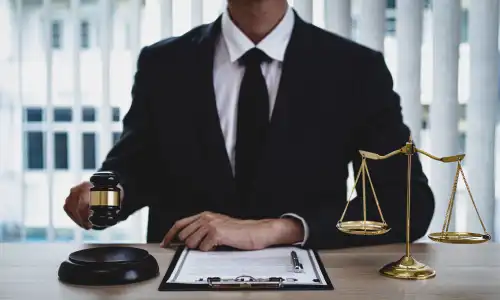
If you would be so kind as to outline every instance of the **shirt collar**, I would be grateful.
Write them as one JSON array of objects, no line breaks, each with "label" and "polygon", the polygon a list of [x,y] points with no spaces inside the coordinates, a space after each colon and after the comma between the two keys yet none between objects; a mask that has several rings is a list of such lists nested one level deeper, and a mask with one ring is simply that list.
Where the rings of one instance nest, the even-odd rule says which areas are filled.
[{"label": "shirt collar", "polygon": [[256,45],[237,27],[231,19],[227,10],[223,13],[221,22],[223,38],[227,46],[231,62],[235,62],[237,60],[245,53],[252,48],[257,47],[273,59],[281,62],[283,61],[285,52],[293,30],[294,24],[294,15],[290,6],[289,6],[285,15],[277,26],[261,41]]}]

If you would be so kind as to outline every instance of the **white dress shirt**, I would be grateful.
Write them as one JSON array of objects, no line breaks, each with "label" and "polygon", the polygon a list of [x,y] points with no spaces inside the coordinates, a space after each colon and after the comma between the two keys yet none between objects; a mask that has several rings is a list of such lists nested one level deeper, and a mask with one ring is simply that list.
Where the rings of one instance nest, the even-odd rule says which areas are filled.
[{"label": "white dress shirt", "polygon": [[[215,48],[214,67],[214,85],[217,107],[222,130],[225,140],[225,144],[234,174],[234,161],[235,157],[237,108],[240,86],[245,71],[244,67],[239,65],[238,59],[249,50],[255,47],[259,48],[271,58],[272,62],[262,64],[261,68],[267,84],[269,94],[270,116],[271,117],[276,99],[281,75],[284,56],[294,25],[294,12],[289,6],[286,14],[279,24],[260,42],[256,45],[233,23],[227,11],[223,13],[221,21],[221,35]],[[280,217],[287,216],[297,218],[302,222],[305,235],[301,245],[308,239],[308,227],[304,219],[294,213],[286,213]]]}]

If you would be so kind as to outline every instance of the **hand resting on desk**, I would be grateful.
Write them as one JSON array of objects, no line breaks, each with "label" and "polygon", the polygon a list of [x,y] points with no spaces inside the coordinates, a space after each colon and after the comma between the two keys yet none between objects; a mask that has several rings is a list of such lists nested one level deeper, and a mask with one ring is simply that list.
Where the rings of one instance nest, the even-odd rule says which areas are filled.
[{"label": "hand resting on desk", "polygon": [[274,245],[291,244],[301,241],[303,237],[303,232],[302,225],[299,221],[292,219],[277,219],[245,220],[233,218],[229,216],[211,212],[204,212],[177,221],[171,229],[166,234],[161,244],[162,247],[167,247],[173,240],[176,236],[179,240],[184,242],[187,247],[192,248],[197,248],[203,251],[209,251],[218,246],[226,246],[243,250],[257,250],[269,247]]}]

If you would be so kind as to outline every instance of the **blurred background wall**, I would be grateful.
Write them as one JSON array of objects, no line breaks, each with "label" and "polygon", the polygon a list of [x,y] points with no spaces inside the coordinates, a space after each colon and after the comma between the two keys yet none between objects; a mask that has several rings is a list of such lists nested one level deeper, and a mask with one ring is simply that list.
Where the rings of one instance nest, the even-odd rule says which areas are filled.
[{"label": "blurred background wall", "polygon": [[[86,232],[77,228],[64,213],[62,206],[71,186],[89,178],[121,133],[121,122],[131,103],[130,91],[138,53],[142,47],[165,37],[181,35],[196,25],[213,21],[225,8],[225,0],[0,0],[0,242],[37,242],[44,241],[145,242],[147,209],[142,210],[124,223],[103,232]],[[437,156],[446,156],[465,152],[464,170],[478,209],[486,227],[497,241],[500,237],[500,213],[496,206],[500,184],[498,143],[500,136],[497,132],[499,109],[499,0],[289,0],[302,18],[316,25],[383,52],[395,81],[395,89],[401,96],[405,121],[412,130],[417,146]],[[423,158],[424,167],[436,196],[437,207],[431,230],[441,230],[457,165],[442,164]],[[483,232],[464,185],[460,181],[450,230]]]}]

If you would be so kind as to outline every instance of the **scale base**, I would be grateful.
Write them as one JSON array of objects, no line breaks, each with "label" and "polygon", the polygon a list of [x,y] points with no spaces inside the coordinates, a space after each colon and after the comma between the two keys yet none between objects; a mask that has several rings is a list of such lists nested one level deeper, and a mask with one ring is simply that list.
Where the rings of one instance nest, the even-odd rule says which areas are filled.
[{"label": "scale base", "polygon": [[436,271],[426,265],[421,263],[416,260],[411,256],[403,256],[402,258],[395,262],[390,263],[381,268],[379,272],[383,275],[387,277],[399,279],[416,280],[421,280],[433,278],[436,276]]}]

